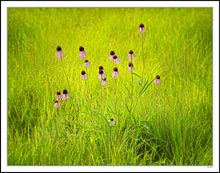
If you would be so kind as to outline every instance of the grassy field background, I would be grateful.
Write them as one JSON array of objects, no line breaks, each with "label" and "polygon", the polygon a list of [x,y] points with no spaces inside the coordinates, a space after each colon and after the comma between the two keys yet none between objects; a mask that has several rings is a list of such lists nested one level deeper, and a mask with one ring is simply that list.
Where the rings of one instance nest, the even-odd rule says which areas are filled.
[{"label": "grassy field background", "polygon": [[[212,8],[56,8],[8,8],[8,165],[212,165],[212,12]],[[144,36],[144,57],[146,69],[145,79],[143,83],[134,82],[134,95],[133,99],[128,96],[131,89],[131,74],[127,69],[129,61],[127,57],[129,51],[133,50],[136,56],[134,63],[136,69],[135,73],[141,75],[143,67],[142,50],[142,35],[138,33],[139,23],[144,24],[148,31]],[[83,65],[84,60],[79,57],[79,45],[84,47],[91,65],[87,70],[89,77],[86,84],[84,80],[80,79],[81,71],[86,69]],[[121,60],[120,65],[115,65],[121,72],[116,85],[112,77],[113,64],[109,59],[109,53],[113,49]],[[54,109],[55,96],[57,91],[61,92],[66,88],[70,95],[70,100],[61,101],[61,107]],[[62,63],[55,55],[57,45],[61,46],[66,55],[63,59],[63,65],[69,79],[70,89],[62,69]],[[107,79],[107,84],[102,91],[98,74],[98,68],[101,64],[105,68]],[[161,78],[161,85],[152,83],[142,95],[138,98],[139,93],[146,82],[150,83],[159,74]],[[111,127],[107,121],[111,118],[115,118],[115,125]],[[133,75],[134,81],[139,80],[137,76]],[[113,93],[116,86],[118,92]],[[133,100],[133,109],[130,108]]]}]

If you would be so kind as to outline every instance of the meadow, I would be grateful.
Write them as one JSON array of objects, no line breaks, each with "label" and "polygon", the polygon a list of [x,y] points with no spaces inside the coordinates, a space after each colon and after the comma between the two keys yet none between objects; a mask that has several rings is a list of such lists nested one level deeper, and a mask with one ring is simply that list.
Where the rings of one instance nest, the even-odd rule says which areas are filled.
[{"label": "meadow", "polygon": [[[212,52],[212,8],[207,8],[8,8],[8,130],[8,165],[212,165]],[[59,99],[60,107],[54,108],[57,91],[62,93],[65,88],[67,90],[70,98],[65,100]],[[103,66],[105,71],[107,84],[102,86],[98,78],[99,66]],[[128,71],[129,60],[128,56],[130,49],[135,53],[135,59],[132,63],[136,69],[133,73]],[[121,62],[116,64],[108,58],[113,50]],[[56,55],[58,45],[66,55],[62,59],[58,59]],[[87,54],[86,58],[81,58],[79,54],[79,46],[83,46]],[[113,67],[118,67],[119,78],[112,77]],[[138,32],[140,23],[143,23],[147,30],[142,34]],[[85,70],[89,77],[85,80],[81,79],[81,70]],[[84,62],[87,58],[92,65],[85,69]],[[154,83],[156,75],[160,76],[161,84]],[[114,126],[109,122],[110,118],[114,118]]]}]

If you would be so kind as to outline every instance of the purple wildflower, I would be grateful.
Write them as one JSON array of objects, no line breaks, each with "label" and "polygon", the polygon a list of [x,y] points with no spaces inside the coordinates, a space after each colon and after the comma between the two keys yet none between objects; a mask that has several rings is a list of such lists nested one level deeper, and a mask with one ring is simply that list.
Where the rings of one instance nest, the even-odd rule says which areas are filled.
[{"label": "purple wildflower", "polygon": [[109,56],[110,61],[113,61],[113,57],[115,54],[115,52],[113,51],[110,52],[110,58]]},{"label": "purple wildflower", "polygon": [[119,72],[117,67],[116,66],[113,70],[112,76],[118,78],[119,76]]},{"label": "purple wildflower", "polygon": [[106,85],[107,83],[106,78],[103,78],[101,81],[101,85]]},{"label": "purple wildflower", "polygon": [[99,71],[98,78],[101,79],[105,78],[106,76],[103,70],[101,68]]},{"label": "purple wildflower", "polygon": [[79,48],[80,53],[79,54],[81,58],[85,58],[87,55],[83,47],[81,45]]},{"label": "purple wildflower", "polygon": [[87,60],[85,60],[84,65],[85,67],[89,67],[91,65],[89,61]]},{"label": "purple wildflower", "polygon": [[108,121],[111,127],[112,125],[113,127],[115,120],[114,118],[113,118],[109,119]]},{"label": "purple wildflower", "polygon": [[66,100],[66,98],[70,99],[70,98],[66,89],[63,90],[63,95],[61,96],[62,98],[62,100]]},{"label": "purple wildflower", "polygon": [[133,63],[130,62],[128,68],[128,70],[129,72],[134,71],[136,70],[134,66],[133,67]]},{"label": "purple wildflower", "polygon": [[58,91],[55,97],[58,99],[62,98],[60,91],[59,93]]},{"label": "purple wildflower", "polygon": [[130,61],[134,61],[135,59],[135,55],[132,50],[130,50],[128,56],[128,57]]},{"label": "purple wildflower", "polygon": [[160,77],[161,76],[157,75],[155,81],[154,79],[154,83],[159,84],[161,83]]},{"label": "purple wildflower", "polygon": [[56,55],[58,59],[60,59],[64,57],[65,55],[60,46],[57,46],[57,50]]},{"label": "purple wildflower", "polygon": [[113,57],[113,61],[117,64],[119,64],[121,62],[120,58],[118,58],[115,54]]},{"label": "purple wildflower", "polygon": [[54,106],[55,108],[60,107],[61,103],[57,101],[56,100]]},{"label": "purple wildflower", "polygon": [[85,74],[87,73],[83,70],[81,73],[81,79],[85,80],[86,79],[88,78],[88,74]]},{"label": "purple wildflower", "polygon": [[139,25],[139,33],[140,33],[144,34],[144,30],[146,30],[147,33],[147,30],[142,23]]}]

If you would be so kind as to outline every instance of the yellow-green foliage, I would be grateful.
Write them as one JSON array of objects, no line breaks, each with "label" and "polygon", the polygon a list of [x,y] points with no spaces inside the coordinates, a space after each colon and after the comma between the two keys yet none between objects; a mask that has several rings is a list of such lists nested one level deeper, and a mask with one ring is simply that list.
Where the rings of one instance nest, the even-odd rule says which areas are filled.
[{"label": "yellow-green foliage", "polygon": [[[212,8],[206,8],[52,8],[8,8],[8,165],[15,165],[212,165]],[[134,97],[128,97],[131,90],[131,74],[127,69],[129,61],[127,57],[129,51],[133,50],[136,57],[134,64],[136,69],[135,73],[141,76],[143,68],[142,35],[137,31],[140,23],[144,24],[148,31],[143,37],[144,58],[146,70],[146,76],[143,84],[134,82]],[[81,71],[85,69],[83,59],[79,57],[79,45],[84,47],[91,65],[87,70],[89,77],[86,84],[84,80],[80,79]],[[57,91],[61,92],[67,88],[72,99],[61,101],[61,107],[54,109],[55,96]],[[101,64],[105,68],[108,83],[102,90],[98,76],[98,68]],[[147,80],[152,81],[156,75],[160,75],[161,81],[160,85],[152,83],[138,99],[138,94],[144,84]],[[62,59],[64,68],[70,83],[69,87],[63,70],[61,61],[55,55],[58,44],[67,55]],[[109,53],[112,49],[121,60],[120,65],[113,65],[109,58]],[[112,77],[112,71],[114,66],[121,72],[116,84]],[[115,125],[110,127],[108,121],[111,117],[115,119]],[[139,80],[138,76],[132,75],[135,82]]]}]

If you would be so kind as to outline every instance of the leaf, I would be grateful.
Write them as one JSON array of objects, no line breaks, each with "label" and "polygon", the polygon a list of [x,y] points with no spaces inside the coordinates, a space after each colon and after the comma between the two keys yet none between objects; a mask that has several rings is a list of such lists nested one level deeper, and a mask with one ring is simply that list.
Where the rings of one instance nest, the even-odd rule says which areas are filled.
[{"label": "leaf", "polygon": [[139,96],[140,96],[145,88],[145,87],[149,81],[149,79],[143,86],[140,92],[139,91]]},{"label": "leaf", "polygon": [[143,94],[151,84],[155,79],[153,79],[146,87],[142,92],[141,94]]},{"label": "leaf", "polygon": [[122,83],[125,87],[127,89],[129,96],[130,94],[130,92],[126,85],[123,84],[125,83]]},{"label": "leaf", "polygon": [[125,105],[126,107],[129,113],[130,113],[130,111],[126,103]]},{"label": "leaf", "polygon": [[140,78],[141,78],[141,76],[137,74],[132,72],[132,74]]}]

